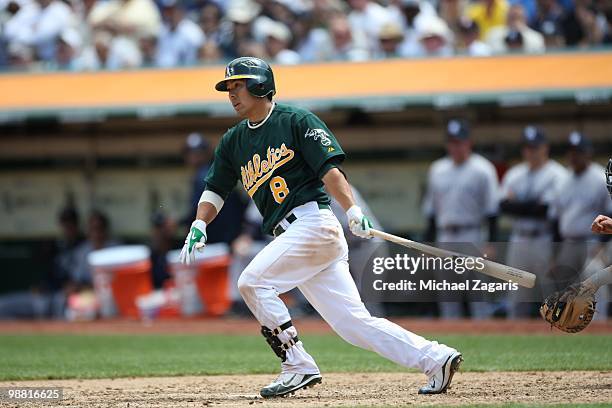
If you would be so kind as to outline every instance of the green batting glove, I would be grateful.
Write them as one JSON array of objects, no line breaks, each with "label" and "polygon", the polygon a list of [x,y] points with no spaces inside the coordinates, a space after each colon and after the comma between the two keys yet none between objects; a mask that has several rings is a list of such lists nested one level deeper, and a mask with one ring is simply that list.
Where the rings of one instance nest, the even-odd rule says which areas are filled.
[{"label": "green batting glove", "polygon": [[206,223],[201,220],[195,220],[192,224],[188,235],[187,236],[179,258],[180,262],[188,265],[195,263],[195,251],[197,250],[201,252],[205,245],[207,237],[206,232]]}]

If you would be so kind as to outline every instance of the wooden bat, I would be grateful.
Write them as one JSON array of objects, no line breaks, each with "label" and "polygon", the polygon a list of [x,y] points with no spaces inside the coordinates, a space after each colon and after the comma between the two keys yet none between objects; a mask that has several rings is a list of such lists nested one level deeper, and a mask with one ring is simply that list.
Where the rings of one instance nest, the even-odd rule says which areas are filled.
[{"label": "wooden bat", "polygon": [[[521,286],[528,288],[533,288],[537,277],[532,273],[516,268],[481,258],[484,268],[482,269],[474,269],[475,271],[506,281],[511,281],[516,283]],[[374,229],[369,229],[373,236],[406,247],[431,255],[438,257],[451,257],[476,258],[473,256],[467,255],[431,246],[421,243],[403,238]]]}]

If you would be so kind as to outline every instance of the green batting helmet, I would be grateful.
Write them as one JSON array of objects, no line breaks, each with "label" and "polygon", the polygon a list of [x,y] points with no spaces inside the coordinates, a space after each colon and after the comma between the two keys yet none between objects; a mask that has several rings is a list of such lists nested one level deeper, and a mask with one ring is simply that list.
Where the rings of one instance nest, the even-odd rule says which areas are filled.
[{"label": "green batting helmet", "polygon": [[246,79],[247,90],[254,96],[259,97],[265,97],[269,95],[273,96],[276,92],[272,69],[268,63],[258,58],[252,57],[241,57],[235,59],[228,64],[225,71],[225,78],[216,84],[215,89],[224,92],[228,91],[227,84],[227,80]]}]

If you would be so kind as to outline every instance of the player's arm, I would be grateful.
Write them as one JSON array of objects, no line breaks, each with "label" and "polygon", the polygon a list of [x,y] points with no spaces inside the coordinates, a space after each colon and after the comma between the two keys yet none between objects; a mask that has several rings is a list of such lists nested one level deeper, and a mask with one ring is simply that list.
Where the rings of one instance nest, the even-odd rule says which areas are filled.
[{"label": "player's arm", "polygon": [[199,201],[196,214],[196,218],[192,223],[179,258],[182,263],[189,264],[195,262],[195,250],[202,251],[207,240],[206,228],[214,219],[221,209],[225,200],[236,184],[237,180],[237,176],[231,165],[229,156],[226,152],[224,144],[224,139],[223,137],[216,149],[213,162],[204,182],[206,183],[206,187]]},{"label": "player's arm", "polygon": [[355,204],[355,200],[352,194],[351,188],[345,176],[338,167],[333,167],[326,171],[322,179],[326,189],[329,193],[342,207],[346,212],[349,226],[354,235],[364,238],[371,238],[370,228],[372,228],[371,222],[363,213],[360,207]]}]

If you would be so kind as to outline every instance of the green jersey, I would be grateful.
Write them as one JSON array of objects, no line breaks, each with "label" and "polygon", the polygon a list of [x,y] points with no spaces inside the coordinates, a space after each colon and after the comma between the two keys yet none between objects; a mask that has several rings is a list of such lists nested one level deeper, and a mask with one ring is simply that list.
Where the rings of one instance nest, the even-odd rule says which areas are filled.
[{"label": "green jersey", "polygon": [[263,232],[271,234],[273,229],[293,208],[311,201],[316,201],[323,204],[330,204],[330,199],[324,189],[321,179],[328,170],[341,162],[346,157],[336,139],[324,123],[317,116],[306,110],[282,104],[275,104],[266,119],[255,126],[245,119],[225,133],[215,151],[213,162],[206,178],[206,189],[213,191],[225,200],[239,179],[247,193],[254,201],[263,218]]}]

